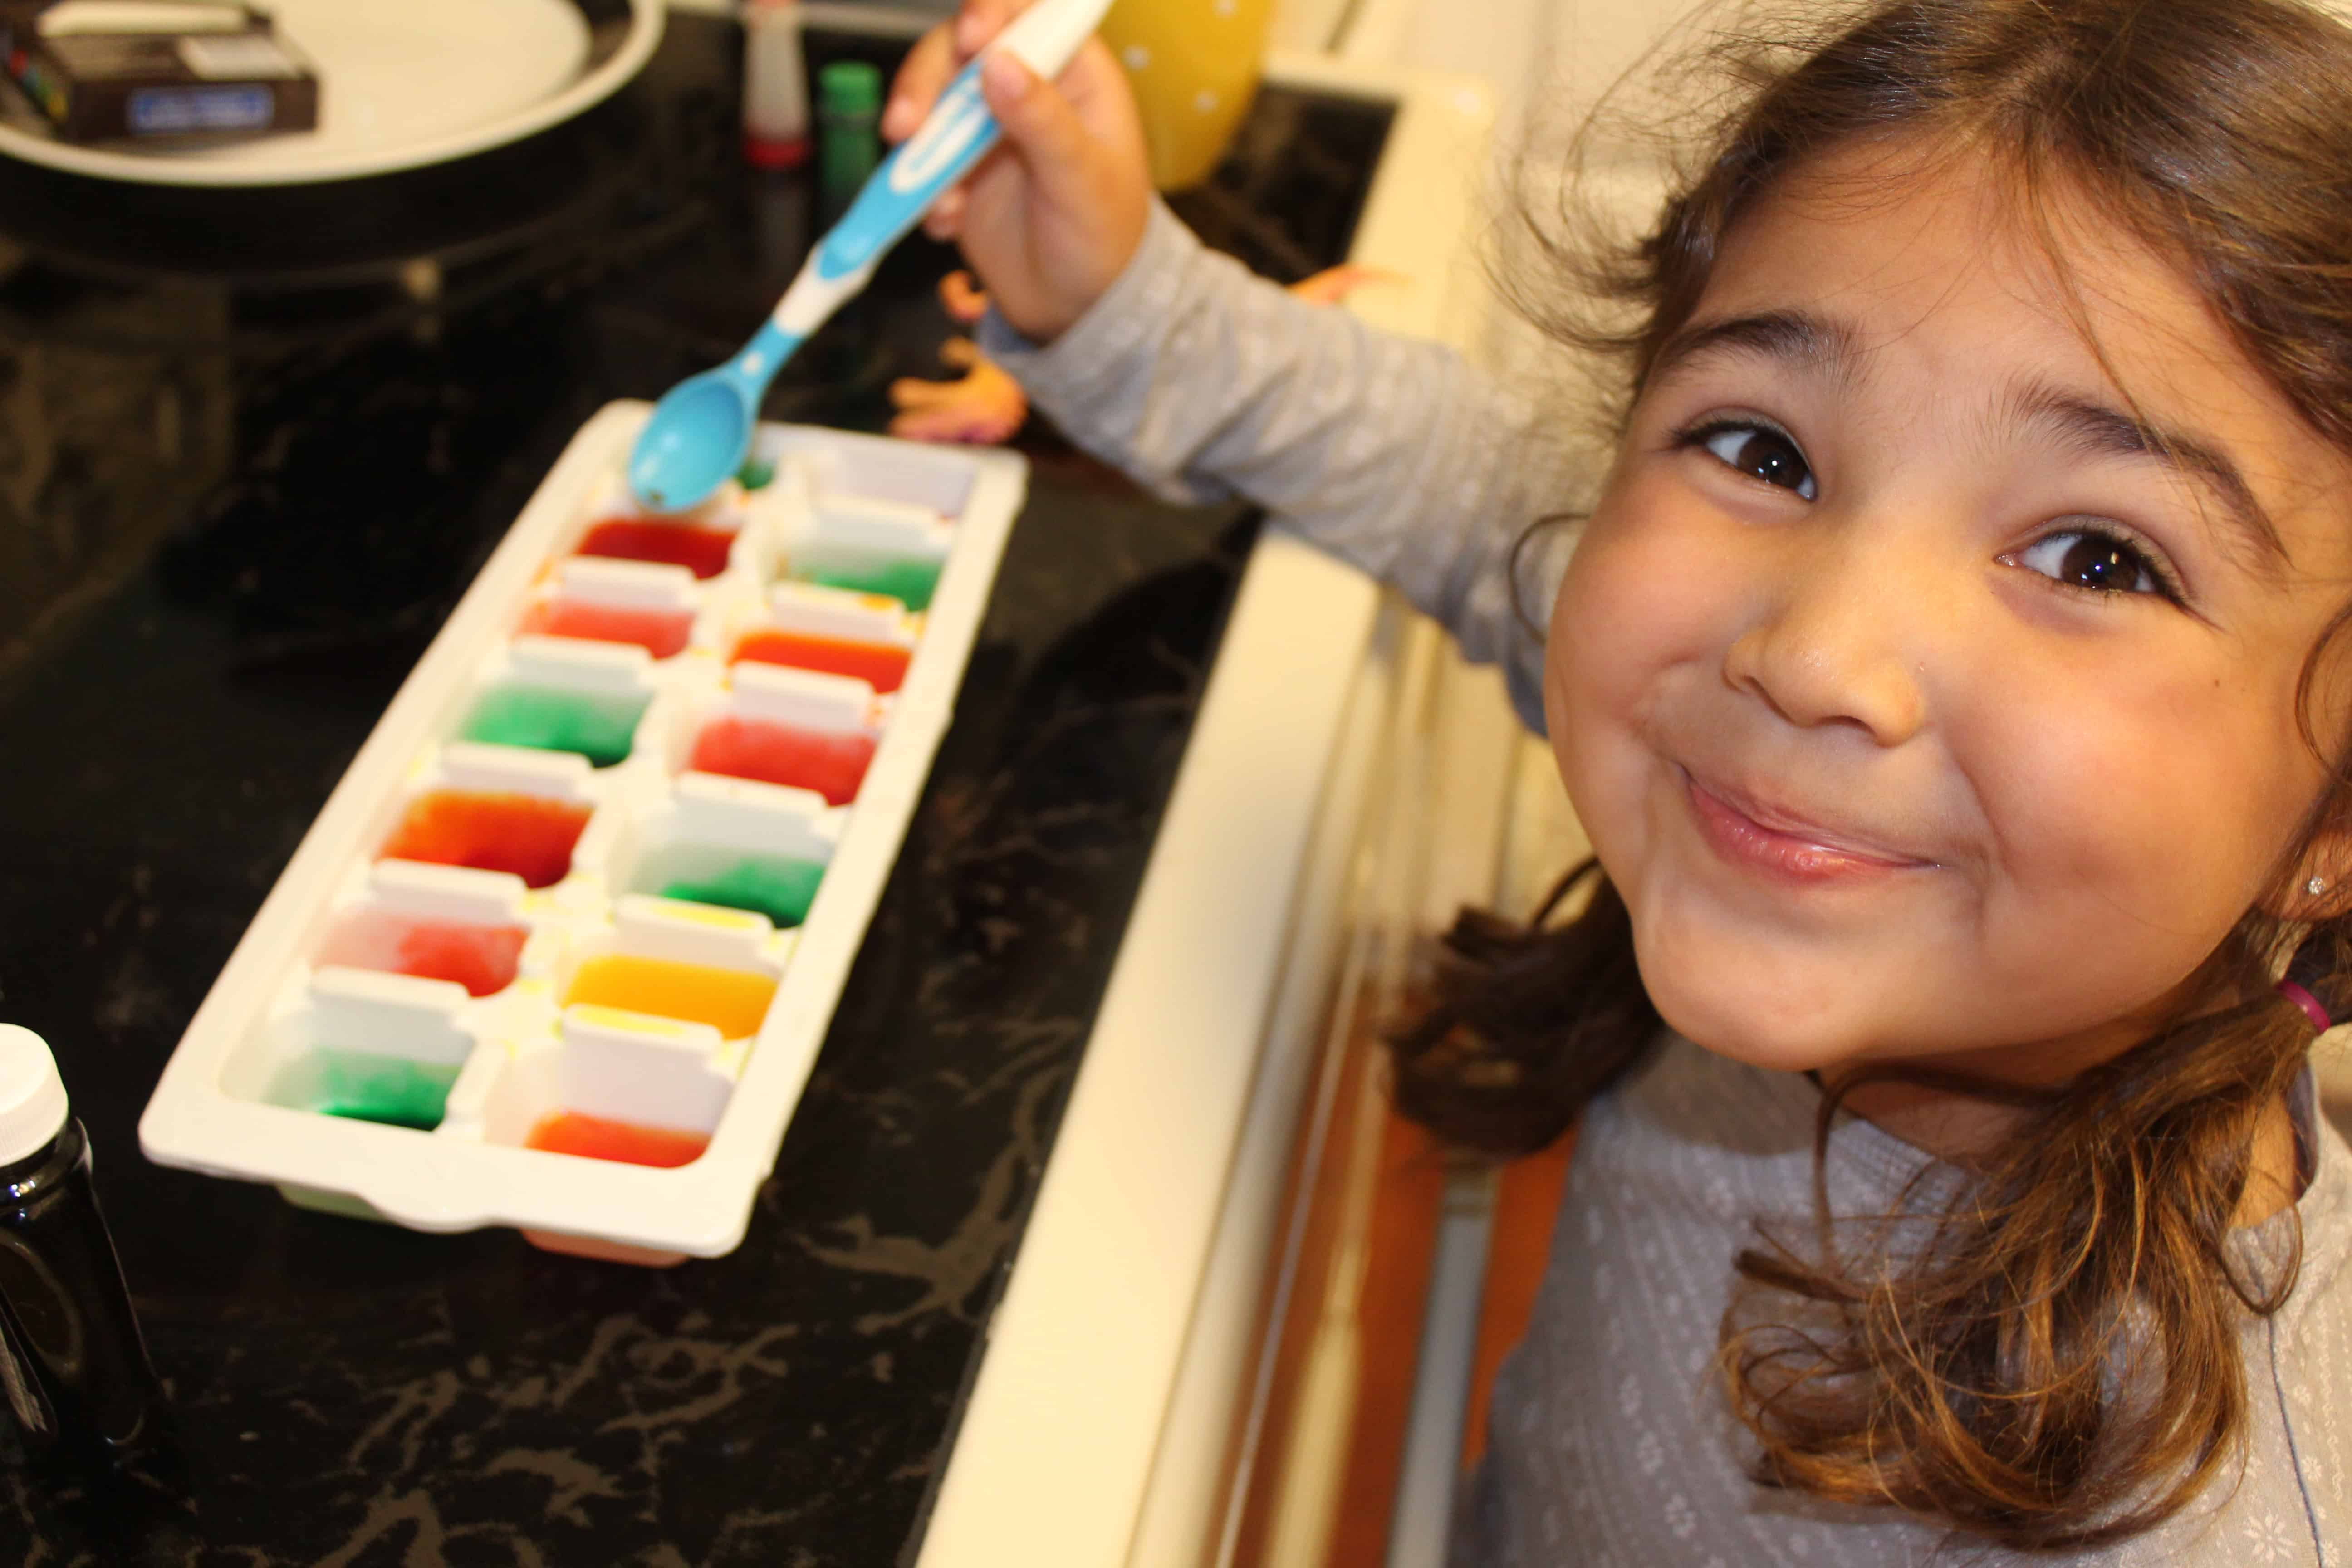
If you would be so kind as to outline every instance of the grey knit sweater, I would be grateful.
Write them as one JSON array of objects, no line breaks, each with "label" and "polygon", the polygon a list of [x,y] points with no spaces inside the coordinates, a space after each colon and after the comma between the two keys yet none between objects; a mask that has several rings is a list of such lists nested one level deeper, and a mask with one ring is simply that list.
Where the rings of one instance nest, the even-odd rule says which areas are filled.
[{"label": "grey knit sweater", "polygon": [[[1807,1079],[1732,1063],[1671,1037],[1586,1114],[1534,1319],[1495,1390],[1489,1454],[1456,1531],[1465,1564],[1852,1568],[1916,1563],[2178,1564],[2204,1568],[2352,1563],[2352,1152],[2313,1111],[2307,1079],[2295,1112],[2309,1182],[2296,1207],[2305,1246],[2300,1280],[2283,1311],[2246,1321],[2240,1340],[2253,1428],[2243,1468],[2163,1529],[2101,1553],[2027,1557],[1951,1538],[1889,1510],[1827,1505],[1753,1484],[1746,1447],[1710,1368],[1736,1255],[1764,1224],[1809,1222],[1816,1092]],[[1513,605],[1541,624],[1560,560],[1542,551],[1510,581],[1512,542],[1559,496],[1529,413],[1444,349],[1371,332],[1344,312],[1305,306],[1198,245],[1164,209],[1155,209],[1142,248],[1112,289],[1072,330],[1041,350],[991,317],[980,341],[1072,437],[1164,494],[1192,500],[1246,495],[1299,535],[1392,584],[1453,630],[1469,657],[1501,662],[1522,715],[1536,725],[1541,649]],[[1863,1121],[1845,1119],[1832,1131],[1825,1170],[1834,1213],[1884,1214],[1928,1157]],[[2283,1215],[2234,1238],[2251,1259],[2278,1256],[2294,1222]]]}]

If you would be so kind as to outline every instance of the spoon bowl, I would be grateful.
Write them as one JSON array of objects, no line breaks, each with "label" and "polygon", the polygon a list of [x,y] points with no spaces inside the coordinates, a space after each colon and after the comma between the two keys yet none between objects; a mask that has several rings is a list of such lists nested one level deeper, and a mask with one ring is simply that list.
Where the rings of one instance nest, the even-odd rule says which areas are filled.
[{"label": "spoon bowl", "polygon": [[706,498],[744,464],[756,412],[728,365],[692,376],[672,387],[659,401],[631,456],[628,472],[629,488],[643,503],[656,510],[682,510]]},{"label": "spoon bowl", "polygon": [[[975,57],[943,87],[920,127],[873,173],[842,217],[814,249],[769,320],[728,364],[682,381],[660,399],[632,452],[627,481],[638,502],[655,511],[684,511],[702,502],[744,465],[764,393],[784,361],[842,305],[866,286],[883,253],[911,229],[936,198],[994,145],[1000,133],[980,84],[982,57]],[[1042,78],[1055,76],[1100,20],[1110,0],[1042,0],[1008,26],[988,50],[1008,49]]]}]

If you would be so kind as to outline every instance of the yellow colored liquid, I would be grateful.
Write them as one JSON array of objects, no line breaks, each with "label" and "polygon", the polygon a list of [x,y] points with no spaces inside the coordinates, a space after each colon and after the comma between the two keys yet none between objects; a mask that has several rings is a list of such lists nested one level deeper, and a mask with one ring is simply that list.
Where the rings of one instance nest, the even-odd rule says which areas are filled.
[{"label": "yellow colored liquid", "polygon": [[566,994],[564,1004],[592,1004],[713,1026],[727,1038],[748,1037],[759,1029],[777,987],[775,979],[746,972],[622,954],[613,954],[592,959],[581,965]]}]

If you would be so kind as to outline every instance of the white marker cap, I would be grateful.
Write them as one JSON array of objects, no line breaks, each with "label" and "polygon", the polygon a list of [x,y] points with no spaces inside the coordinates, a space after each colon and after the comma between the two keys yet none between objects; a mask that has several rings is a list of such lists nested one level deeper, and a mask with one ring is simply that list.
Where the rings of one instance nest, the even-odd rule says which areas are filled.
[{"label": "white marker cap", "polygon": [[67,1094],[49,1048],[40,1036],[17,1026],[0,1025],[0,1166],[15,1163],[39,1152],[62,1131],[68,1115]]},{"label": "white marker cap", "polygon": [[1045,0],[1024,12],[1000,34],[993,47],[1006,48],[1017,55],[1036,75],[1050,79],[1058,74],[1099,25],[1108,8],[1108,0]]}]

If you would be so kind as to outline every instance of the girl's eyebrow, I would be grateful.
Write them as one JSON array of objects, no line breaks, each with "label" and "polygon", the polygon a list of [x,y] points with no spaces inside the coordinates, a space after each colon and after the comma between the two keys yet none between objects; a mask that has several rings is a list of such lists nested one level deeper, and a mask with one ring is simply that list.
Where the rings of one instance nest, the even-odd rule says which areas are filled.
[{"label": "girl's eyebrow", "polygon": [[1803,368],[1827,371],[1842,382],[1853,380],[1864,354],[1858,333],[1846,323],[1797,310],[1776,310],[1722,319],[1690,322],[1670,337],[1653,357],[1643,382],[1653,385],[1696,357],[1713,353],[1742,354],[1784,361]]},{"label": "girl's eyebrow", "polygon": [[[2219,443],[2160,427],[2085,395],[2036,384],[2024,386],[2011,399],[2011,414],[2021,423],[2044,425],[2084,454],[2145,456],[2183,473],[2218,501],[2232,533],[2244,542],[2260,563],[2273,568],[2293,565],[2281,534],[2240,470]],[[1696,359],[1713,354],[1746,355],[1780,361],[1797,367],[1827,373],[1843,384],[1857,381],[1864,355],[1859,333],[1845,322],[1797,310],[1781,309],[1687,323],[1657,350],[1643,380],[1644,389],[1655,386]]]},{"label": "girl's eyebrow", "polygon": [[2020,423],[2047,428],[2084,456],[2146,456],[2191,479],[2219,503],[2232,532],[2268,567],[2290,567],[2293,563],[2278,531],[2239,468],[2220,444],[2159,426],[2087,395],[2032,382],[2019,389],[2010,400],[2010,413]]}]

